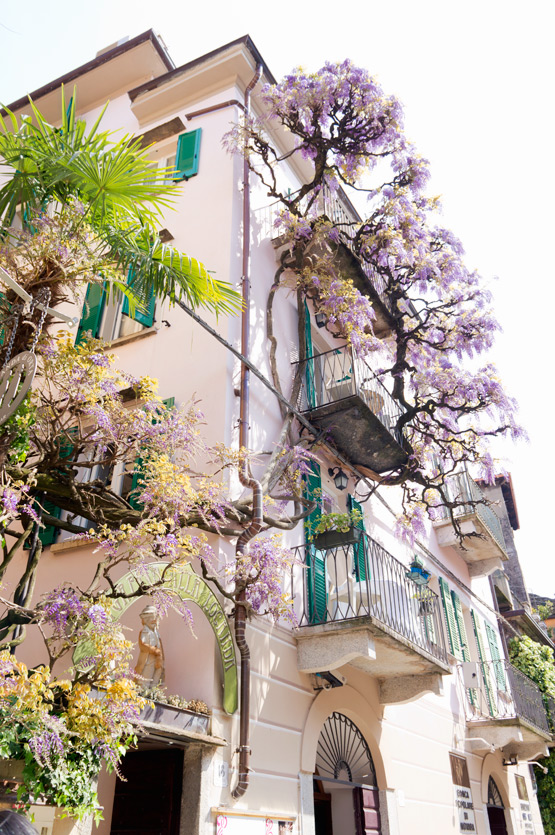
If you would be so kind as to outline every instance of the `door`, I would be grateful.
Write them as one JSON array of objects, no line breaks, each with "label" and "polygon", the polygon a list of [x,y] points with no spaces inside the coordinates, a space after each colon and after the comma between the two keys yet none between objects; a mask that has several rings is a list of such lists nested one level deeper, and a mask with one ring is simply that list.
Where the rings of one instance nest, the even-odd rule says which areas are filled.
[{"label": "door", "polygon": [[120,768],[126,781],[117,778],[114,800],[111,828],[111,835],[178,835],[179,831],[183,770],[183,751],[171,750],[137,751],[128,753],[124,758]]},{"label": "door", "polygon": [[381,831],[380,824],[379,799],[379,793],[377,788],[355,787],[354,792],[355,816],[357,835],[380,835]]},{"label": "door", "polygon": [[508,832],[506,824],[504,809],[489,806],[487,809],[488,815],[488,819],[491,835],[508,835]]}]

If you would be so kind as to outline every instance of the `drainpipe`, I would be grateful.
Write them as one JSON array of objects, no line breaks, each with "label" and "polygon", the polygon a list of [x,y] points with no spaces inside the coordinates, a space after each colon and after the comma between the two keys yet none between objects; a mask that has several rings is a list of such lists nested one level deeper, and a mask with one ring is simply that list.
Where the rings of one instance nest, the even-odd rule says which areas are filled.
[{"label": "drainpipe", "polygon": [[[240,718],[238,779],[237,783],[232,792],[232,798],[237,799],[244,795],[249,785],[249,759],[251,751],[249,745],[250,683],[250,651],[245,637],[246,627],[246,610],[243,604],[246,598],[245,590],[238,594],[235,612],[235,636],[241,659],[240,694]],[[248,358],[249,354],[250,308],[250,281],[249,272],[250,250],[250,209],[249,168],[246,158],[243,165],[243,230],[242,253],[242,292],[243,306],[241,336],[241,353]],[[239,537],[236,546],[236,559],[241,557],[248,542],[260,531],[262,524],[262,489],[260,483],[252,477],[247,461],[243,460],[240,465],[239,472],[240,484],[253,490],[252,521]],[[249,423],[249,383],[250,371],[247,365],[241,364],[239,433],[239,446],[244,449],[248,449]],[[250,94],[262,76],[262,65],[259,64],[251,81],[245,90],[244,103],[245,115],[249,114]]]}]

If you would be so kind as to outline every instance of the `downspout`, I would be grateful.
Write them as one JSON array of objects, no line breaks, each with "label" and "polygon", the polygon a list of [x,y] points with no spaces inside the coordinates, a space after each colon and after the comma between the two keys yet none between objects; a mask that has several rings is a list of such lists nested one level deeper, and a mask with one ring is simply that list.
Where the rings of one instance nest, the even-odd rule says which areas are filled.
[{"label": "downspout", "polygon": [[[246,639],[246,609],[243,605],[247,595],[244,590],[238,594],[235,612],[235,637],[241,660],[240,693],[240,723],[239,744],[237,750],[239,755],[238,780],[231,797],[238,799],[244,795],[249,785],[249,760],[251,751],[249,745],[250,687],[250,651]],[[242,292],[243,306],[241,336],[241,353],[248,358],[249,354],[250,310],[250,280],[249,273],[250,251],[250,207],[249,166],[245,157],[243,167],[243,218],[242,265]],[[262,489],[260,483],[252,477],[247,461],[243,457],[239,469],[240,484],[253,490],[253,506],[251,523],[238,538],[236,546],[236,559],[240,559],[248,543],[262,528]],[[239,447],[245,451],[248,447],[249,431],[249,382],[250,372],[248,366],[243,363],[241,367],[240,394]],[[251,81],[245,90],[244,101],[244,113],[248,116],[252,91],[262,76],[262,65],[259,64]]]}]

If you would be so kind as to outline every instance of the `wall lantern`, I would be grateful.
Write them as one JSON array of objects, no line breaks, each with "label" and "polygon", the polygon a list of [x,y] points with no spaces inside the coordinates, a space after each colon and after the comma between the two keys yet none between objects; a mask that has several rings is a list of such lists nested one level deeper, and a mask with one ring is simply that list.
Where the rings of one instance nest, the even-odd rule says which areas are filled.
[{"label": "wall lantern", "polygon": [[339,467],[329,468],[328,471],[329,476],[333,477],[335,485],[338,490],[343,490],[347,488],[348,482],[348,478],[344,471]]},{"label": "wall lantern", "polygon": [[321,328],[325,326],[327,319],[326,315],[325,314],[321,312],[317,312],[315,315],[315,321],[318,328]]}]

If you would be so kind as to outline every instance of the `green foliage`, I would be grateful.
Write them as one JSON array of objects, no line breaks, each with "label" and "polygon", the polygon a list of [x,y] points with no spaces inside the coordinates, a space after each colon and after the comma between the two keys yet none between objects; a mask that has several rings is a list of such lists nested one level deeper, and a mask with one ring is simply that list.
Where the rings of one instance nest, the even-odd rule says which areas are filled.
[{"label": "green foliage", "polygon": [[550,600],[544,604],[539,604],[536,610],[542,620],[546,620],[548,618],[553,614],[554,608],[553,604]]},{"label": "green foliage", "polygon": [[[555,671],[553,650],[536,642],[527,636],[511,639],[509,643],[509,657],[512,664],[536,683],[540,690],[546,695],[555,697]],[[538,788],[537,796],[543,824],[545,835],[555,835],[555,758],[552,754],[549,758],[543,760],[543,764],[548,770],[547,775],[535,766],[536,779]]]},{"label": "green foliage", "polygon": [[314,534],[323,533],[327,531],[336,530],[346,534],[352,527],[356,527],[363,519],[363,515],[359,509],[354,509],[349,512],[337,513],[332,512],[323,514],[320,519],[314,530]]},{"label": "green foliage", "polygon": [[540,690],[545,694],[555,698],[555,669],[553,652],[551,648],[537,643],[527,636],[512,639],[509,643],[509,658],[512,664],[536,683]]},{"label": "green foliage", "polygon": [[155,167],[139,140],[127,135],[115,141],[112,133],[98,129],[104,110],[90,130],[84,120],[75,119],[75,91],[71,108],[67,112],[62,88],[61,129],[51,125],[31,101],[33,117],[21,116],[21,125],[9,110],[5,121],[0,115],[0,152],[6,175],[0,188],[0,231],[5,239],[9,239],[16,213],[20,213],[29,233],[36,232],[32,219],[42,216],[47,207],[61,209],[75,202],[82,207],[82,221],[105,249],[106,261],[114,264],[125,273],[130,266],[134,267],[136,279],[133,293],[123,284],[119,289],[128,294],[132,308],[147,287],[160,296],[167,296],[172,300],[184,298],[193,306],[203,306],[217,313],[235,313],[241,308],[241,297],[228,283],[215,280],[199,262],[160,240],[158,232],[164,211],[172,206],[180,186],[166,178],[166,172]]},{"label": "green foliage", "polygon": [[14,414],[6,421],[1,430],[2,434],[10,435],[10,446],[7,455],[10,464],[18,464],[23,462],[27,459],[30,448],[30,428],[34,425],[36,418],[36,410],[30,393],[23,401]]}]

